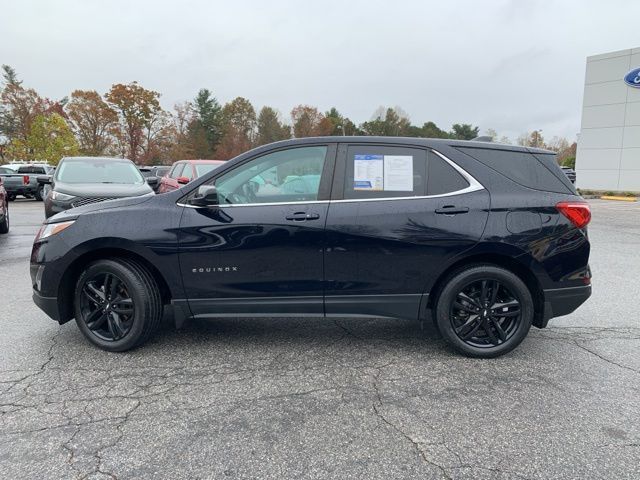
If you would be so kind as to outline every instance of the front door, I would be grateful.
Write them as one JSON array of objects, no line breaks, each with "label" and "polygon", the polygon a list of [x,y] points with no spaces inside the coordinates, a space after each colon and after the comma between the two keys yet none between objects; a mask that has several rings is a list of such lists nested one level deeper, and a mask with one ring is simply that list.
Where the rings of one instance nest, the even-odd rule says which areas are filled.
[{"label": "front door", "polygon": [[214,177],[209,183],[216,185],[220,206],[204,208],[185,207],[180,226],[180,262],[184,284],[192,314],[196,316],[306,314],[323,315],[323,262],[324,232],[336,147],[330,144],[289,147],[258,156]]}]

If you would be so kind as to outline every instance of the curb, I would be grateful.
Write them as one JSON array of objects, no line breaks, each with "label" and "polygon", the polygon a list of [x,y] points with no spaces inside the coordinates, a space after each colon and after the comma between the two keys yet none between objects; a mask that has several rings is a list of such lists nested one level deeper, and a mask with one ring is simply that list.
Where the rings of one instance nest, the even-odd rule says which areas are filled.
[{"label": "curb", "polygon": [[614,196],[601,196],[600,199],[607,200],[623,201],[630,202],[636,202],[638,198],[634,197]]}]

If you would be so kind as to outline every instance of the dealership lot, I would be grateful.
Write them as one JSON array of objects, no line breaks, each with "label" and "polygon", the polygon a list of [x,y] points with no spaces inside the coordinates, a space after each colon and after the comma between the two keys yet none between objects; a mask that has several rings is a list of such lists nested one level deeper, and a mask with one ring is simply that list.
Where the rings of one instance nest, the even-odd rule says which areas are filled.
[{"label": "dealership lot", "polygon": [[640,325],[636,306],[640,288],[640,204],[594,201],[590,232],[595,295],[574,314],[553,320],[548,330],[534,330],[517,350],[505,357],[489,361],[469,360],[449,352],[430,326],[395,320],[366,320],[252,319],[193,322],[177,333],[168,324],[147,346],[125,354],[112,354],[90,347],[72,322],[59,327],[32,304],[28,266],[30,244],[43,218],[43,203],[21,200],[11,204],[12,232],[0,238],[0,470],[5,478],[128,478],[154,475],[164,478],[634,478],[640,477]]}]

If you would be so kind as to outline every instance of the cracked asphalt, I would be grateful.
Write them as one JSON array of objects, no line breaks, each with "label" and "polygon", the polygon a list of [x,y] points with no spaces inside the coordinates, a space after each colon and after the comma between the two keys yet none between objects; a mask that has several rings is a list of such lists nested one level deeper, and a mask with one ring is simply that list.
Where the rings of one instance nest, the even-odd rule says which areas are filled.
[{"label": "cracked asphalt", "polygon": [[87,344],[73,322],[59,327],[32,304],[28,266],[31,241],[42,219],[42,203],[22,201],[11,203],[12,229],[0,242],[0,478],[104,478],[292,478],[561,479],[640,479],[640,322],[636,305],[640,289],[640,204],[594,202],[591,229],[594,296],[574,314],[553,320],[546,330],[533,329],[523,344],[508,356],[492,360],[471,360],[449,352],[431,326],[395,320],[236,319],[192,323],[176,333],[167,318],[160,334],[144,347],[126,354],[109,354]]}]

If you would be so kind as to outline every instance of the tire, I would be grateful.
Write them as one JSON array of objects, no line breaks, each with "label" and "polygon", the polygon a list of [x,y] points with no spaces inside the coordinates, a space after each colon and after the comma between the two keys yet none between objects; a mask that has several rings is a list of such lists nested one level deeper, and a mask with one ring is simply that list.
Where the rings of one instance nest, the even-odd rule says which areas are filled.
[{"label": "tire", "polygon": [[446,282],[437,299],[434,310],[435,322],[445,341],[457,351],[467,356],[479,358],[492,358],[506,354],[518,346],[526,336],[531,326],[534,315],[534,306],[531,293],[523,281],[515,274],[505,269],[492,265],[474,265],[453,273]]},{"label": "tire", "polygon": [[4,208],[4,216],[2,221],[0,221],[0,234],[5,234],[9,232],[10,224],[8,202],[6,202]]},{"label": "tire", "polygon": [[129,259],[114,258],[101,260],[91,263],[81,274],[76,284],[74,299],[74,307],[76,322],[83,335],[92,343],[102,349],[113,352],[123,352],[134,348],[146,342],[157,329],[162,318],[163,306],[156,281],[144,266],[137,262]]},{"label": "tire", "polygon": [[16,195],[14,194],[8,194],[8,196],[7,197],[9,202],[11,202],[15,201],[16,197]]},{"label": "tire", "polygon": [[39,186],[36,191],[34,197],[36,201],[43,201],[43,186]]}]

